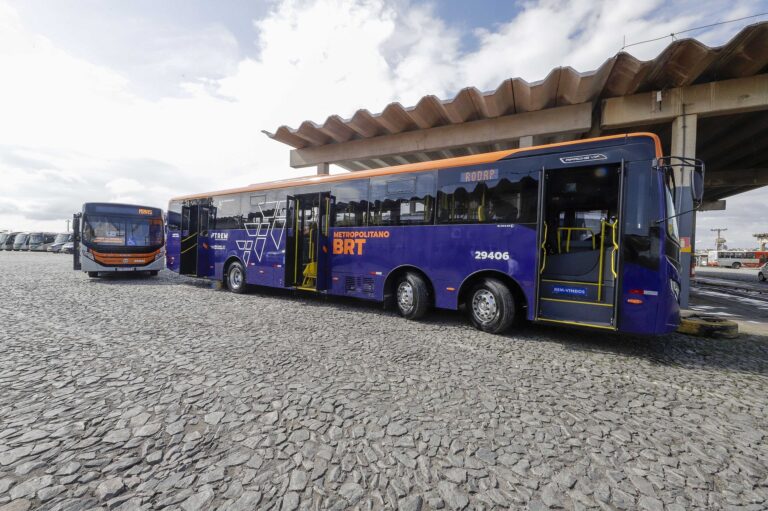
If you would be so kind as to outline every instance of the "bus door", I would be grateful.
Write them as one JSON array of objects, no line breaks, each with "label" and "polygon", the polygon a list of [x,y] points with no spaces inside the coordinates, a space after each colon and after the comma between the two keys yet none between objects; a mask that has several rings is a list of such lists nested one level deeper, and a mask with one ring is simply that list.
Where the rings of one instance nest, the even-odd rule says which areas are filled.
[{"label": "bus door", "polygon": [[587,326],[612,330],[617,329],[617,303],[621,248],[620,216],[622,203],[623,164],[615,164],[572,168],[542,169],[538,233],[539,253],[536,319],[540,321]]},{"label": "bus door", "polygon": [[285,283],[286,287],[295,287],[299,289],[315,291],[327,289],[328,282],[330,210],[333,204],[329,192],[293,196],[288,198],[287,222],[290,226],[286,240]]},{"label": "bus door", "polygon": [[183,205],[181,215],[181,231],[180,254],[180,274],[197,276],[198,262],[198,248],[200,217],[200,206],[196,204],[192,205]]},{"label": "bus door", "polygon": [[215,216],[216,208],[209,204],[197,205],[199,218],[198,222],[199,228],[198,244],[196,249],[197,257],[197,276],[204,277],[209,277],[214,275],[214,251],[208,246],[211,242],[210,237],[210,230],[214,229],[215,225]]}]

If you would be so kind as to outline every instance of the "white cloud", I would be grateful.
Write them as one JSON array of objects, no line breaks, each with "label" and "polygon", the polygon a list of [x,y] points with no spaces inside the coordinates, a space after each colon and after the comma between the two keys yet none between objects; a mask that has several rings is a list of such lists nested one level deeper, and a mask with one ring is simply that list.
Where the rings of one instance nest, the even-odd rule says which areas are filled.
[{"label": "white cloud", "polygon": [[[395,99],[409,106],[425,93],[448,97],[469,84],[489,90],[508,77],[519,76],[534,82],[556,66],[569,65],[583,72],[593,69],[620,48],[625,33],[629,42],[685,28],[724,10],[719,2],[665,4],[659,0],[640,2],[629,0],[595,2],[586,0],[525,2],[518,16],[494,27],[476,30],[477,49],[462,54],[462,34],[437,16],[431,4],[415,4],[408,0],[278,0],[264,17],[254,22],[254,37],[260,53],[255,58],[238,58],[237,41],[222,25],[199,30],[171,27],[158,34],[132,22],[114,28],[126,39],[126,32],[147,43],[136,48],[146,62],[133,56],[123,58],[133,64],[116,66],[95,63],[79,53],[61,49],[43,34],[32,33],[14,9],[0,1],[0,113],[0,227],[60,229],[64,219],[85,200],[127,200],[163,207],[171,196],[311,173],[312,169],[296,171],[289,168],[287,148],[260,133],[283,124],[295,126],[307,118],[321,123],[333,112],[347,117],[360,107],[376,112]],[[732,26],[701,34],[710,44],[721,43],[739,27]],[[632,52],[649,59],[669,42],[633,47]],[[727,12],[745,13],[753,3],[741,1]],[[158,89],[147,94],[147,77],[159,77]],[[175,75],[179,87],[167,87]]]}]

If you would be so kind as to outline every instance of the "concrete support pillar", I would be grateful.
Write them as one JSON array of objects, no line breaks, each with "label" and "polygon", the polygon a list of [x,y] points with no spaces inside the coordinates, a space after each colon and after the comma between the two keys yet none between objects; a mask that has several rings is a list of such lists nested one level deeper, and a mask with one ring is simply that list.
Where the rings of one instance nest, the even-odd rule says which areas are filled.
[{"label": "concrete support pillar", "polygon": [[534,144],[534,137],[530,135],[526,136],[523,136],[519,138],[519,147],[521,148],[528,147],[532,147]]},{"label": "concrete support pillar", "polygon": [[329,175],[329,163],[320,163],[318,164],[317,165],[317,175]]},{"label": "concrete support pillar", "polygon": [[[690,274],[692,255],[695,251],[695,234],[696,218],[691,195],[691,173],[686,169],[676,169],[675,181],[677,185],[677,195],[675,207],[678,213],[687,211],[691,211],[678,217],[678,222],[682,247],[681,252],[681,264],[682,268],[680,304],[682,308],[687,308],[689,304],[690,282]],[[671,148],[671,155],[690,158],[696,158],[697,114],[680,115],[674,119],[672,125]]]}]

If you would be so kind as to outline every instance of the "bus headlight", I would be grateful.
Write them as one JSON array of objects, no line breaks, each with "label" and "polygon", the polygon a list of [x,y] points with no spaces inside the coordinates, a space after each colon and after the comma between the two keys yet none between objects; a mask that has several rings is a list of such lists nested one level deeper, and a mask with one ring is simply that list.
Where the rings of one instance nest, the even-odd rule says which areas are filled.
[{"label": "bus headlight", "polygon": [[680,299],[680,285],[675,281],[670,279],[670,284],[671,290],[677,302],[679,303]]}]

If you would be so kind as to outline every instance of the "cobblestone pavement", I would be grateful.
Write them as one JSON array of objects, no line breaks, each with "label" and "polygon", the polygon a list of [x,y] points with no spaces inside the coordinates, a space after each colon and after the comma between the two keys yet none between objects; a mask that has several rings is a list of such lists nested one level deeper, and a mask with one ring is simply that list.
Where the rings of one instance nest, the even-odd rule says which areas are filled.
[{"label": "cobblestone pavement", "polygon": [[232,294],[168,273],[154,279],[90,279],[71,270],[68,256],[2,252],[0,260],[0,510],[151,509],[397,509],[586,508],[672,510],[700,508],[766,509],[768,505],[768,392],[768,339],[751,337],[719,342],[678,336],[644,339],[529,327],[506,337],[478,333],[453,314],[439,313],[420,323],[408,322],[375,306],[346,301],[295,298],[273,293]]}]

